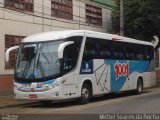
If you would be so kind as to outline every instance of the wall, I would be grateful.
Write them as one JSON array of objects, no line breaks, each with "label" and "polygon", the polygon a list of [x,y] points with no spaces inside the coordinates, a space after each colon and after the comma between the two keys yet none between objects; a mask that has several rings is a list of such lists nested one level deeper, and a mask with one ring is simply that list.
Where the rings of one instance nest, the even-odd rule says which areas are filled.
[{"label": "wall", "polygon": [[[111,22],[111,10],[102,5],[88,1],[82,0],[73,0],[73,20],[67,20],[59,18],[53,17],[51,17],[51,5],[50,0],[44,0],[44,14],[42,14],[42,0],[34,0],[34,13],[20,13],[12,10],[4,9],[4,5],[3,4],[4,0],[0,0],[0,93],[9,92],[11,92],[13,87],[12,82],[13,84],[13,69],[5,69],[5,34],[15,35],[26,36],[44,31],[51,31],[69,29],[86,29],[90,30],[103,32],[107,32],[107,30],[111,26],[106,26],[107,22]],[[103,16],[102,20],[104,23],[102,25],[106,27],[89,26],[86,22],[85,17],[85,2],[89,3],[102,7],[102,12]],[[42,16],[46,18],[48,19],[43,19]],[[79,16],[81,17],[76,17]]]},{"label": "wall", "polygon": [[11,94],[12,93],[13,95],[13,78],[14,80],[13,75],[9,75],[5,74],[7,75],[1,75],[0,78],[0,95],[3,94],[4,95]]},{"label": "wall", "polygon": [[155,55],[156,69],[156,75],[157,83],[160,83],[160,54],[159,50],[157,50]]}]

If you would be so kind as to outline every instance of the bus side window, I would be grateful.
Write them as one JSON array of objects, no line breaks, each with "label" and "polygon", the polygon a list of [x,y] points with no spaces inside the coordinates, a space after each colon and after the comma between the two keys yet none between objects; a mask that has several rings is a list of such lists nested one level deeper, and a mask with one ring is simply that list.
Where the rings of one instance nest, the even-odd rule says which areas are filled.
[{"label": "bus side window", "polygon": [[67,72],[71,70],[76,66],[78,59],[79,54],[82,41],[83,37],[81,36],[75,36],[73,37],[67,38],[67,41],[74,41],[74,44],[68,45],[64,50],[63,62],[63,66],[62,67],[64,72]]},{"label": "bus side window", "polygon": [[109,41],[105,40],[100,40],[99,45],[99,55],[100,53],[99,58],[102,59],[111,59],[112,57],[111,49],[111,45],[110,45]]},{"label": "bus side window", "polygon": [[112,52],[113,50],[113,56],[114,54],[113,58],[116,59],[125,59],[124,56],[124,47],[123,43],[115,41],[113,42],[112,43],[112,50],[113,48]]},{"label": "bus side window", "polygon": [[133,46],[134,47],[132,44],[128,43],[126,43],[125,48],[125,56],[127,60],[135,59],[135,54]]},{"label": "bus side window", "polygon": [[142,46],[142,48],[143,60],[149,60],[150,58],[148,51],[148,46]]},{"label": "bus side window", "polygon": [[142,52],[142,46],[138,45],[137,44],[135,48],[137,49],[134,49],[134,51],[136,54],[136,58],[139,60],[143,60],[143,52],[142,54],[143,50]]},{"label": "bus side window", "polygon": [[74,64],[73,57],[75,53],[73,51],[72,53],[72,48],[75,46],[72,45],[68,45],[70,46],[67,46],[64,50],[63,65],[63,70],[66,71],[71,70],[73,68]]},{"label": "bus side window", "polygon": [[148,58],[146,59],[149,60],[154,59],[154,48],[150,46],[149,45],[146,49]]},{"label": "bus side window", "polygon": [[97,45],[99,43],[97,43],[95,38],[87,38],[86,41],[84,49],[83,58],[83,60],[90,60],[98,58],[98,54]]}]

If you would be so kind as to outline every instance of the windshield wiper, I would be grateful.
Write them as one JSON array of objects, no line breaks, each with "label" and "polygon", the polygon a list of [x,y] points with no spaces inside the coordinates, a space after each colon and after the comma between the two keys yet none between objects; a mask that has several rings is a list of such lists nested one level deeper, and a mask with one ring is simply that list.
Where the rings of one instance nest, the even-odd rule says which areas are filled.
[{"label": "windshield wiper", "polygon": [[22,75],[21,78],[24,78],[25,77],[27,73],[31,62],[29,62],[31,61],[27,62],[25,66],[25,70],[24,70]]},{"label": "windshield wiper", "polygon": [[43,79],[45,79],[45,73],[43,68],[41,62],[39,62],[39,69]]},{"label": "windshield wiper", "polygon": [[[38,54],[38,58],[36,62],[37,62],[36,65],[37,70],[39,68],[40,73],[43,79],[44,78],[45,80],[45,73],[41,63],[39,60],[41,55],[42,49],[42,44]],[[39,67],[38,68],[38,66],[39,66]]]}]

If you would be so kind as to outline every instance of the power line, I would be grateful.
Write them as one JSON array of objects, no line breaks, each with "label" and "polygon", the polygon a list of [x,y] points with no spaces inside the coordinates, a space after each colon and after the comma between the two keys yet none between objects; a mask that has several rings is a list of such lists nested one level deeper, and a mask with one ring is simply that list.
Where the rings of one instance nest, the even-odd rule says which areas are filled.
[{"label": "power line", "polygon": [[[31,14],[22,12],[20,11],[14,11],[17,12],[22,13],[33,16],[34,17],[36,17],[48,19],[52,20],[59,21],[55,19],[44,17]],[[22,22],[29,23],[37,24],[38,23],[30,22],[29,22],[17,20],[4,18],[0,18],[1,19],[9,20]],[[81,23],[80,25],[88,26],[92,27],[101,28],[105,28],[108,26],[100,26],[102,27],[90,25],[86,24],[88,25],[84,24]],[[10,12],[10,9],[5,9],[4,7],[0,7],[2,9],[5,11]],[[72,24],[76,24],[78,23],[73,23],[64,21],[60,21],[60,22],[63,22]],[[69,27],[65,27],[55,26],[56,27],[64,28],[68,28]],[[55,25],[50,25],[46,24],[45,25],[49,26],[53,26]],[[43,24],[38,24],[41,25]],[[69,28],[72,29],[74,28]],[[14,14],[14,13],[13,12],[13,14]]]},{"label": "power line", "polygon": [[[0,19],[5,20],[19,22],[27,23],[32,24],[41,25],[43,24],[30,22],[19,20],[10,19],[4,18],[0,18]],[[61,28],[74,29],[72,28],[64,27],[52,25],[44,24],[46,26],[51,26]]]},{"label": "power line", "polygon": [[[34,10],[34,13],[41,14],[43,16],[43,15],[50,16],[50,17],[54,17],[54,16],[52,16],[51,14],[43,13],[43,12],[36,11]],[[81,16],[78,16],[73,14],[74,17],[82,18],[83,19],[86,20],[86,18]],[[46,7],[46,6],[44,6],[44,9],[48,9],[48,10],[51,10],[51,7]],[[83,22],[83,21],[71,20],[76,22],[81,22],[86,24],[86,22]],[[60,22],[66,22],[66,21],[63,20],[63,21],[61,20],[61,21],[56,19],[53,20],[60,21]],[[108,22],[104,22],[102,21],[102,24],[108,24]],[[40,7],[39,8],[43,8],[42,5],[39,5]],[[1,2],[0,4],[4,5],[4,3]],[[26,13],[26,12],[21,12],[21,13]],[[77,23],[74,23],[74,24],[77,24]],[[81,6],[79,6],[80,8]],[[12,9],[9,9],[12,10]],[[27,13],[27,14],[29,14]],[[32,14],[32,13],[30,15]],[[35,5],[34,5],[35,6]],[[78,6],[77,6],[78,7]],[[5,8],[5,7],[4,7]],[[84,8],[84,7],[83,7]],[[16,11],[17,12],[17,11]],[[19,11],[18,11],[19,12]],[[34,15],[35,15],[35,14]],[[43,18],[43,17],[42,17]],[[103,19],[102,20],[103,20]],[[68,23],[68,22],[67,22]],[[87,24],[88,24],[88,23]],[[107,26],[107,25],[106,25]],[[95,27],[95,26],[94,27]]]},{"label": "power line", "polygon": [[[15,11],[20,13],[23,13],[34,17],[39,17],[40,18],[48,19],[48,20],[55,20],[55,21],[63,22],[63,23],[69,23],[69,24],[79,24],[79,23],[77,23],[77,22],[79,22],[79,21],[74,20],[75,22],[74,23],[73,22],[67,22],[68,21],[58,20],[53,18],[43,17],[42,16],[34,15],[29,13],[26,13],[27,12]],[[103,25],[103,26],[96,26],[96,25],[91,25],[91,24],[88,24],[81,21],[80,21],[81,22],[80,25],[84,25],[84,26],[96,27],[96,28],[106,28],[108,25]],[[2,8],[4,11],[10,12],[10,10],[12,10],[12,9],[7,9],[3,7],[0,7],[0,8]],[[14,14],[14,13],[13,13]],[[75,23],[76,22],[76,23]],[[41,24],[42,25],[42,24]]]}]

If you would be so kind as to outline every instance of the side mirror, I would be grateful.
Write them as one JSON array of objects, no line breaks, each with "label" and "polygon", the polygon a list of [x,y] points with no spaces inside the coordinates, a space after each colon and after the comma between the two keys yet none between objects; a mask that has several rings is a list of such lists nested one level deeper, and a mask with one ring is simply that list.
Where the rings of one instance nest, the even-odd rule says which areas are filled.
[{"label": "side mirror", "polygon": [[60,45],[58,49],[58,58],[61,59],[63,58],[63,54],[64,50],[65,47],[71,44],[74,44],[74,41],[67,41],[69,42],[65,42],[61,44]]},{"label": "side mirror", "polygon": [[14,50],[19,48],[19,46],[16,46],[12,47],[8,49],[7,50],[5,54],[6,62],[10,61],[9,60],[9,53]]}]

